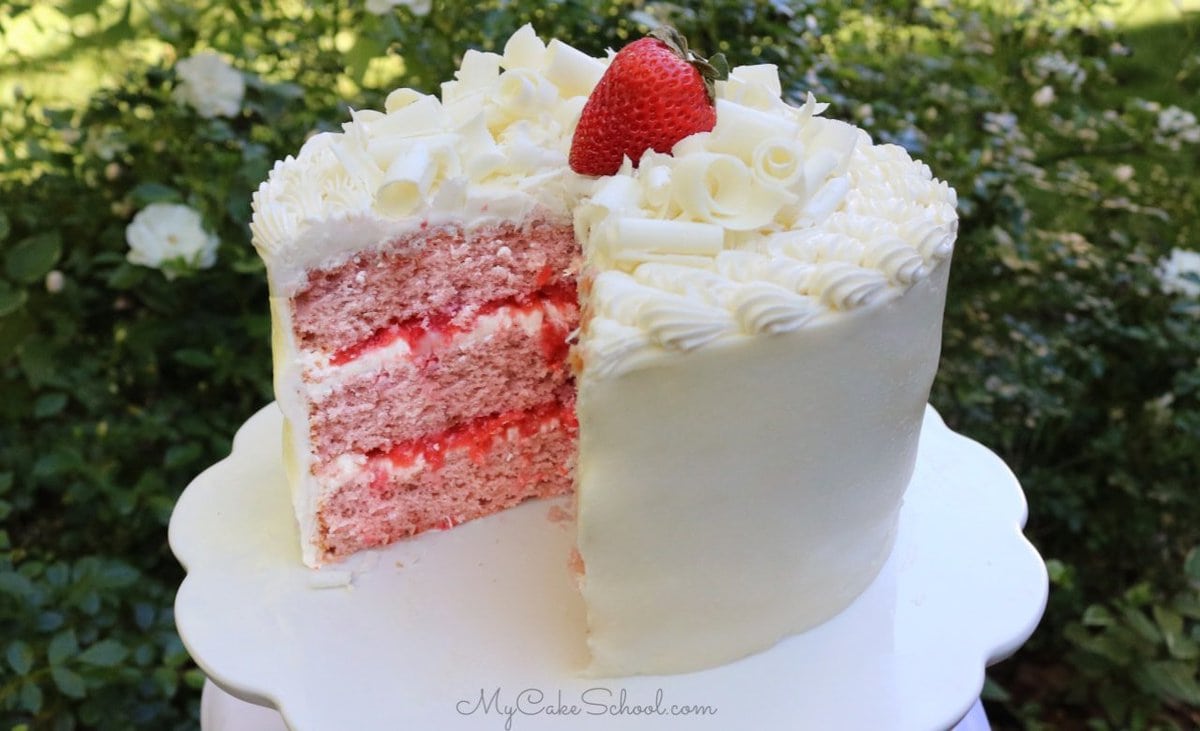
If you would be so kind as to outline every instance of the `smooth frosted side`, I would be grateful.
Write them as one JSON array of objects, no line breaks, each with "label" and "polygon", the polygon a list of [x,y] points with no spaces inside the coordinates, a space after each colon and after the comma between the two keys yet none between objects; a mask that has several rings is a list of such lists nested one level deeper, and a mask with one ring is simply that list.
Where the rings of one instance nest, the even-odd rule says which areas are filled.
[{"label": "smooth frosted side", "polygon": [[892,548],[901,500],[913,470],[923,413],[939,357],[948,262],[898,298],[850,313],[836,313],[823,322],[793,333],[741,339],[608,379],[581,377],[579,394],[580,452],[578,483],[579,550],[586,568],[581,590],[587,604],[593,675],[685,672],[734,660],[823,622],[847,606],[873,580]]}]

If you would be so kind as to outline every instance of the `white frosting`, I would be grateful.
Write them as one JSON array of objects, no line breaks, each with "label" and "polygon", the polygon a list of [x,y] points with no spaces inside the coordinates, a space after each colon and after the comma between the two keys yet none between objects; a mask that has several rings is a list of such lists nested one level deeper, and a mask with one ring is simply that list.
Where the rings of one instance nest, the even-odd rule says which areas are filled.
[{"label": "white frosting", "polygon": [[[770,337],[729,338],[715,346],[613,378],[586,368],[579,379],[578,549],[585,568],[580,587],[588,610],[590,674],[605,676],[683,672],[731,661],[820,623],[843,609],[873,580],[891,550],[902,496],[914,465],[923,410],[937,365],[948,262],[900,297]],[[605,333],[605,342],[615,342],[618,333]]]},{"label": "white frosting", "polygon": [[[670,359],[671,355],[733,338],[787,332],[818,323],[825,317],[899,296],[950,256],[957,229],[954,192],[898,146],[872,144],[867,134],[846,123],[818,116],[823,109],[810,95],[799,109],[783,103],[777,71],[770,65],[737,67],[717,88],[715,129],[680,140],[670,155],[647,151],[636,168],[629,162],[615,175],[590,178],[572,174],[565,162],[580,109],[608,64],[556,40],[546,45],[526,25],[507,42],[502,54],[467,51],[453,81],[443,83],[441,99],[404,89],[391,93],[382,112],[356,111],[341,133],[314,135],[296,157],[280,162],[254,196],[253,240],[268,264],[274,294],[289,297],[304,286],[308,269],[335,266],[356,250],[381,246],[427,222],[518,220],[536,211],[574,221],[589,277],[624,272],[640,284],[638,307],[610,307],[609,296],[624,297],[623,288],[600,287],[592,296],[593,309],[612,321],[592,320],[579,335],[579,350],[586,367],[612,375]],[[639,276],[640,268],[665,266],[652,276]]]},{"label": "white frosting", "polygon": [[274,391],[284,418],[282,440],[283,462],[298,523],[303,563],[316,568],[321,562],[316,516],[321,487],[309,469],[312,447],[308,426],[308,406],[307,387],[304,382],[302,360],[292,323],[290,301],[273,295],[269,300],[272,323],[272,346]]}]

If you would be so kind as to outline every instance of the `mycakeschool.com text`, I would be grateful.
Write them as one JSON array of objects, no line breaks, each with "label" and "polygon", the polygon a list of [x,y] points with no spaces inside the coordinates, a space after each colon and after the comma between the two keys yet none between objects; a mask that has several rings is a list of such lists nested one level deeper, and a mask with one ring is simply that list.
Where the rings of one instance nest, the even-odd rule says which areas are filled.
[{"label": "mycakeschool.com text", "polygon": [[493,716],[503,720],[505,731],[513,731],[521,718],[552,717],[591,717],[602,718],[631,717],[707,717],[717,715],[718,709],[713,705],[675,702],[666,698],[663,689],[635,696],[625,689],[596,686],[580,692],[526,688],[512,694],[506,694],[502,688],[480,689],[477,694],[458,701],[454,707],[458,714],[465,716]]}]

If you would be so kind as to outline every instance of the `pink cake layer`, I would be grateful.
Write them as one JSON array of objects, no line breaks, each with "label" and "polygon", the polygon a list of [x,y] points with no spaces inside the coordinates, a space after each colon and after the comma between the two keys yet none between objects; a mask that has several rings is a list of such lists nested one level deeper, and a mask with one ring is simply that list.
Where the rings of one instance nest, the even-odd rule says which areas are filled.
[{"label": "pink cake layer", "polygon": [[574,418],[573,403],[552,402],[521,412],[510,412],[480,419],[458,428],[372,455],[363,467],[339,485],[331,487],[318,510],[317,519],[322,559],[334,560],[366,548],[383,545],[430,529],[443,529],[511,507],[527,499],[565,494],[572,488],[576,454],[577,423]]},{"label": "pink cake layer", "polygon": [[529,409],[546,402],[570,400],[574,390],[572,376],[564,361],[567,350],[550,346],[564,342],[566,335],[578,325],[578,311],[574,302],[541,309],[542,325],[531,335],[516,318],[500,322],[500,329],[485,338],[464,337],[449,341],[449,346],[418,360],[404,358],[385,361],[379,367],[339,381],[329,395],[311,403],[310,436],[317,459],[322,463],[345,452],[368,453],[449,429],[466,421],[503,411]]},{"label": "pink cake layer", "polygon": [[472,309],[487,302],[526,295],[554,283],[574,278],[578,255],[571,224],[534,218],[521,224],[505,222],[468,229],[456,226],[426,227],[390,242],[377,251],[362,251],[340,266],[309,273],[307,286],[293,298],[293,324],[303,349],[331,353],[346,350],[393,325],[432,313],[471,314]]}]

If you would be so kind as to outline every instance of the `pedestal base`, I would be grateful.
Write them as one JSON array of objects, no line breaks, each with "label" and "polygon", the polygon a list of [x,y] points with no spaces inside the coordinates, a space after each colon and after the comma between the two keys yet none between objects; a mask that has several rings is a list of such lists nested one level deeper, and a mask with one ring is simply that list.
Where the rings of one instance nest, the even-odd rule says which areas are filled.
[{"label": "pedestal base", "polygon": [[[271,405],[240,429],[231,456],[197,478],[179,500],[171,524],[171,547],[189,572],[176,599],[176,623],[189,652],[214,683],[239,698],[283,710],[293,731],[391,731],[398,728],[481,729],[504,727],[506,708],[514,708],[520,728],[589,731],[599,728],[698,731],[744,728],[918,731],[952,728],[966,718],[982,687],[985,666],[1009,656],[1032,632],[1045,607],[1048,584],[1044,563],[1020,533],[1027,512],[1019,486],[1003,463],[985,448],[948,430],[932,408],[927,412],[914,477],[905,496],[895,548],[876,581],[845,611],[824,624],[747,658],[705,671],[677,675],[587,679],[577,673],[585,656],[585,612],[565,561],[574,542],[573,524],[553,519],[570,501],[536,501],[488,518],[408,540],[317,572],[303,566],[279,454],[280,413]],[[236,715],[209,693],[206,730],[238,731]],[[278,716],[253,708],[261,731],[278,731]],[[684,710],[634,718],[623,703],[638,708]]]}]

